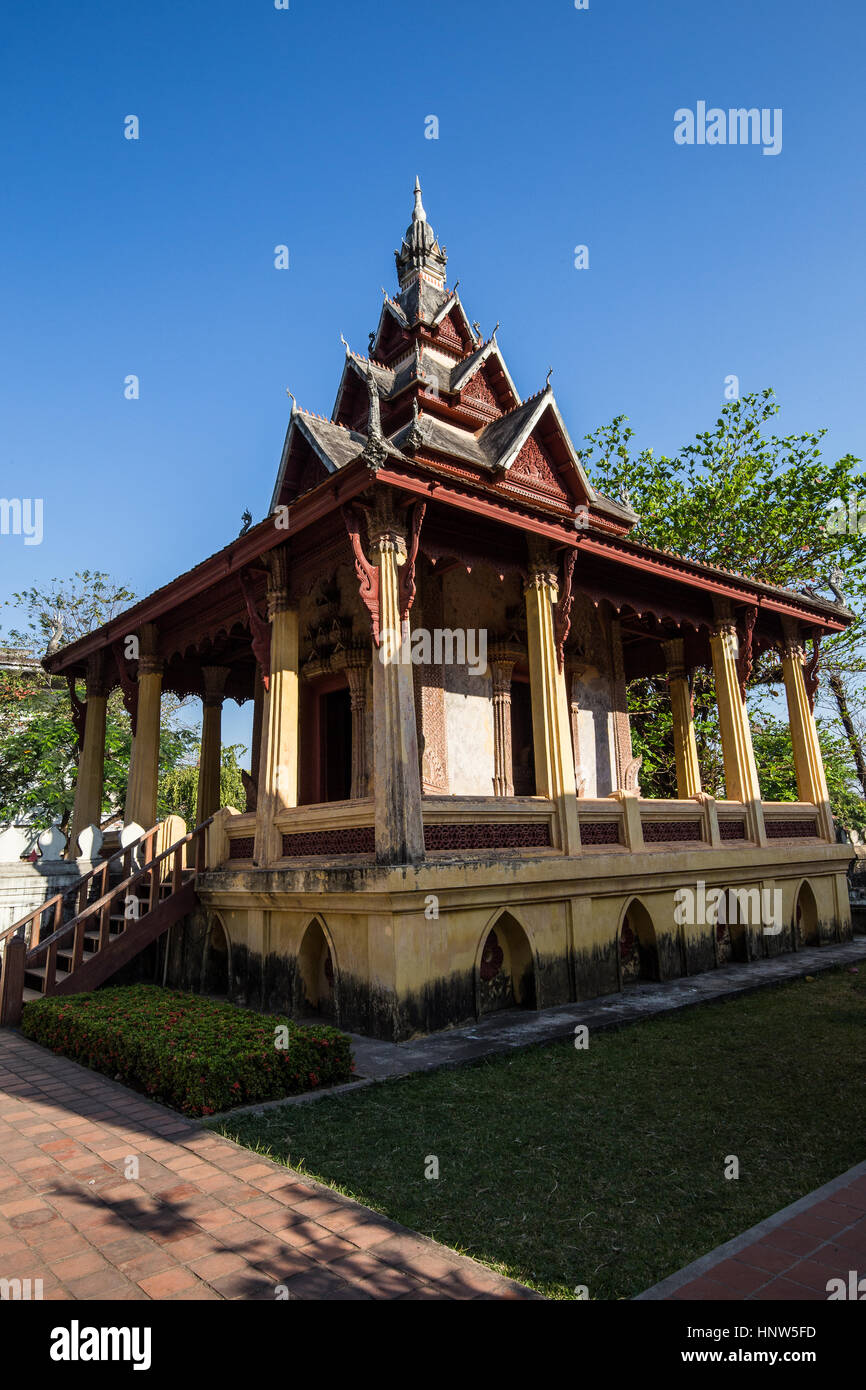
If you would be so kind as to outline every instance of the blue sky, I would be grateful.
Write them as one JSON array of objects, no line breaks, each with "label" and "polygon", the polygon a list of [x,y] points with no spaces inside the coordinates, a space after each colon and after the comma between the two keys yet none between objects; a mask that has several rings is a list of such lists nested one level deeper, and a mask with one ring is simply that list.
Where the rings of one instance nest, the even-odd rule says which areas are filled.
[{"label": "blue sky", "polygon": [[[342,365],[341,333],[363,353],[385,288],[395,291],[393,252],[410,217],[413,178],[420,173],[429,220],[449,251],[449,278],[486,334],[501,319],[499,339],[522,394],[539,389],[551,364],[555,392],[575,441],[619,412],[629,415],[640,443],[671,452],[715,419],[730,373],[744,391],[775,386],[784,431],[829,426],[828,450],[864,455],[864,175],[866,8],[855,0],[732,0],[712,6],[689,0],[592,0],[583,12],[570,0],[412,3],[291,0],[287,11],[266,0],[151,0],[141,5],[50,1],[6,9],[0,62],[2,327],[0,331],[0,495],[44,498],[44,543],[0,535],[0,603],[17,588],[80,569],[103,569],[144,596],[236,535],[244,506],[259,520],[267,508],[288,416],[287,385],[303,407],[329,415]],[[677,146],[673,112],[703,100],[710,106],[783,109],[783,151],[773,158],[755,146]],[[245,737],[247,716],[227,707],[226,738]],[[275,245],[289,245],[290,270],[274,269]],[[140,117],[140,140],[124,139],[124,117]],[[140,377],[140,399],[124,399],[124,378]],[[589,246],[589,269],[574,269],[575,245]],[[426,116],[439,117],[439,140],[425,139]]]}]

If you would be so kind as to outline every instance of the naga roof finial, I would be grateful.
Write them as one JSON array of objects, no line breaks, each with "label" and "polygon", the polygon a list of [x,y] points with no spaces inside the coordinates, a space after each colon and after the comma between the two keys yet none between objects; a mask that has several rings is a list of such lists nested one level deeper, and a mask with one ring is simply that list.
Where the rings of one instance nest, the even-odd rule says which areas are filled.
[{"label": "naga roof finial", "polygon": [[372,367],[368,361],[366,375],[369,398],[369,407],[367,429],[367,442],[361,456],[374,472],[386,461],[389,451],[387,442],[382,431],[379,393]]}]

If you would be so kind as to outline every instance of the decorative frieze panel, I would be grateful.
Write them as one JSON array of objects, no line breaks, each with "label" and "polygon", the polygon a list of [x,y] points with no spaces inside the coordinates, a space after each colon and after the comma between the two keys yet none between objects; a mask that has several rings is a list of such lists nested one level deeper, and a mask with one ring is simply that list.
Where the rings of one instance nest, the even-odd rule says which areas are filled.
[{"label": "decorative frieze panel", "polygon": [[737,820],[719,819],[719,826],[720,839],[723,841],[734,841],[743,840],[747,839],[745,821],[742,819]]},{"label": "decorative frieze panel", "polygon": [[373,854],[375,847],[373,827],[348,827],[344,829],[282,834],[282,852],[285,857],[316,856],[351,854]]},{"label": "decorative frieze panel", "polygon": [[773,840],[795,838],[818,838],[818,829],[816,820],[781,819],[766,821],[766,833],[768,839]]},{"label": "decorative frieze panel", "polygon": [[580,836],[582,846],[616,844],[622,844],[619,822],[613,821],[580,821]]},{"label": "decorative frieze panel", "polygon": [[255,841],[253,836],[240,837],[229,840],[229,859],[252,859],[254,855],[254,847]]},{"label": "decorative frieze panel", "polygon": [[700,842],[702,838],[702,830],[701,823],[695,820],[672,821],[643,821],[643,835],[645,843],[652,844],[675,842]]},{"label": "decorative frieze panel", "polygon": [[552,848],[549,822],[528,823],[448,824],[425,826],[425,846],[428,851],[458,849],[516,848]]}]

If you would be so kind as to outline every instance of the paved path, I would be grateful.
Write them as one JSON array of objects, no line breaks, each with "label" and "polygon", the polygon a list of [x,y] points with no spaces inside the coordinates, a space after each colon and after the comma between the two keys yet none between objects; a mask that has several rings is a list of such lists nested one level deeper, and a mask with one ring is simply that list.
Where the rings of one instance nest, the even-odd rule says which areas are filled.
[{"label": "paved path", "polygon": [[866,1296],[866,1163],[862,1163],[638,1296],[638,1301],[667,1299],[721,1301],[767,1300],[784,1301],[827,1301],[829,1280],[843,1279],[846,1298],[850,1298],[851,1270],[864,1281],[859,1297]]},{"label": "paved path", "polygon": [[573,1036],[575,1025],[584,1024],[595,1030],[615,1028],[704,1003],[736,996],[843,965],[862,965],[866,960],[866,936],[856,935],[851,941],[802,950],[744,964],[733,964],[696,975],[662,982],[634,984],[623,992],[534,1012],[516,1010],[490,1015],[474,1024],[437,1033],[397,1044],[351,1035],[358,1077],[380,1080],[462,1064],[480,1058]]},{"label": "paved path", "polygon": [[[275,1299],[280,1284],[296,1299],[424,1299],[531,1298],[537,1295],[280,1165],[260,1157],[97,1074],[53,1054],[9,1030],[0,1030],[0,1279],[42,1279],[45,1299],[106,1300],[171,1299]],[[130,1157],[138,1161],[138,1177],[124,1176]]]}]

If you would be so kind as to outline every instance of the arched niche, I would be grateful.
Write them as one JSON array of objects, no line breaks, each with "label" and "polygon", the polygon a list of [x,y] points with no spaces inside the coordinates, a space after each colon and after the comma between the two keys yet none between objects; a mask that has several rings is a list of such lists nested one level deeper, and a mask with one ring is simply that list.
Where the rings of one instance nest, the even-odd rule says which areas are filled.
[{"label": "arched niche", "polygon": [[518,1007],[535,1009],[537,996],[534,964],[531,946],[525,930],[511,913],[504,911],[484,933],[477,964],[477,984],[478,1014],[483,1015],[504,1009]]},{"label": "arched niche", "polygon": [[813,890],[808,880],[803,880],[795,899],[794,914],[794,932],[798,947],[819,946],[819,920],[817,904]]},{"label": "arched niche", "polygon": [[622,988],[643,981],[659,981],[659,962],[655,928],[649,912],[639,898],[634,898],[628,904],[623,914],[618,935],[618,949],[620,980]]},{"label": "arched niche", "polygon": [[316,917],[311,920],[304,933],[297,958],[297,968],[296,1011],[298,1015],[334,1019],[336,1010],[336,971],[331,943],[320,919]]},{"label": "arched niche", "polygon": [[220,919],[216,914],[212,914],[208,924],[202,972],[203,976],[202,993],[228,997],[231,974],[230,969],[230,945],[228,935]]}]

